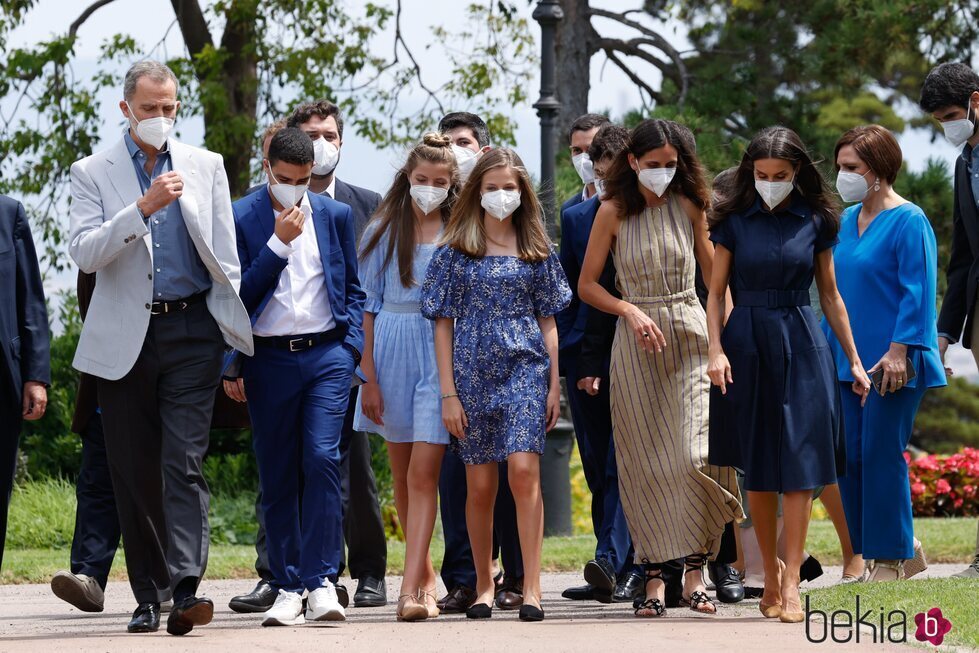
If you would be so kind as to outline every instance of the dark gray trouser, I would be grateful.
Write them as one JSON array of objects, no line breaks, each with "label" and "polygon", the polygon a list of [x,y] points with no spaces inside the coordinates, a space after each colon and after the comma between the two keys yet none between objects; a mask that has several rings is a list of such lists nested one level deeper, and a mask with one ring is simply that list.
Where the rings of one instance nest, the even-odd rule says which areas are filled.
[{"label": "dark gray trouser", "polygon": [[202,459],[208,446],[214,395],[220,379],[224,344],[222,334],[203,301],[181,312],[152,316],[140,356],[128,374],[118,381],[99,380],[98,389],[105,434],[105,442],[123,537],[127,569],[136,602],[159,602],[170,597],[172,588],[185,578],[201,578],[206,568],[209,532],[208,520],[209,492],[202,474]]}]

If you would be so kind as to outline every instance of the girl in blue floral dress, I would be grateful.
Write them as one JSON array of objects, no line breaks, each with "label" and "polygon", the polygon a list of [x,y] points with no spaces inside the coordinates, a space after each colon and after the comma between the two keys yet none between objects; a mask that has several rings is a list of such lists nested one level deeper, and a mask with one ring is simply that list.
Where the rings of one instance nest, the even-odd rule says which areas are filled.
[{"label": "girl in blue floral dress", "polygon": [[436,578],[429,552],[437,509],[437,490],[442,459],[450,437],[441,419],[440,389],[436,362],[433,325],[420,313],[421,283],[458,190],[458,169],[448,136],[431,132],[412,149],[363,236],[360,274],[367,298],[364,311],[365,346],[360,367],[366,382],[359,388],[360,411],[355,414],[354,429],[379,434],[386,440],[393,480],[396,509],[406,538],[405,570],[397,611],[398,620],[419,621],[440,615],[436,603]]},{"label": "girl in blue floral dress", "polygon": [[540,607],[540,564],[543,524],[539,459],[544,450],[545,432],[555,425],[559,414],[558,343],[554,315],[568,305],[571,295],[565,275],[544,231],[541,207],[523,163],[512,150],[500,148],[481,156],[459,198],[427,273],[422,292],[422,314],[435,321],[435,340],[441,390],[443,423],[455,438],[450,445],[467,466],[467,523],[477,575],[477,600],[467,612],[469,618],[490,618],[495,591],[492,568],[492,519],[500,462],[506,461],[510,486],[515,500],[524,571],[522,621],[542,621],[544,614]]}]

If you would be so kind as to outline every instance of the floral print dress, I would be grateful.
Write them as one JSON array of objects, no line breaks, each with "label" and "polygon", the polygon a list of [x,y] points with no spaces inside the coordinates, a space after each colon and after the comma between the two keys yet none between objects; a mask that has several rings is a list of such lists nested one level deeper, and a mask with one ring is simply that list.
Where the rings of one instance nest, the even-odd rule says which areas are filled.
[{"label": "floral print dress", "polygon": [[434,253],[422,290],[422,314],[429,319],[455,318],[453,360],[456,389],[469,423],[464,439],[452,439],[450,446],[463,462],[470,465],[504,461],[514,452],[543,453],[545,441],[546,399],[549,386],[550,361],[537,318],[555,315],[570,303],[571,292],[561,265],[553,252],[545,261],[533,263],[511,256],[470,257],[448,246],[442,246]]}]

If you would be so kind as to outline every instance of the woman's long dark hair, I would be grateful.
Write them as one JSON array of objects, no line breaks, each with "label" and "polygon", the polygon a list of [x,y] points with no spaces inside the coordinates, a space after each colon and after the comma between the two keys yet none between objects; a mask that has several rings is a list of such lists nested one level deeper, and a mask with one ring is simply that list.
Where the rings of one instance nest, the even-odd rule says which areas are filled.
[{"label": "woman's long dark hair", "polygon": [[392,186],[377,208],[372,220],[377,226],[361,248],[360,259],[364,259],[379,246],[383,237],[387,235],[387,245],[385,254],[384,267],[390,264],[396,252],[399,268],[399,275],[402,285],[406,288],[414,287],[413,267],[416,243],[416,222],[410,190],[410,176],[420,161],[445,165],[449,168],[451,180],[447,198],[440,208],[443,225],[447,222],[459,190],[458,168],[451,146],[451,139],[447,136],[437,133],[424,134],[423,140],[410,151],[406,162],[396,174]]},{"label": "woman's long dark hair", "polygon": [[790,162],[796,169],[793,193],[801,196],[810,206],[814,215],[821,216],[829,232],[834,235],[840,230],[840,210],[835,194],[830,188],[814,163],[799,136],[793,130],[780,126],[772,126],[759,131],[753,138],[736,170],[733,186],[729,194],[718,202],[709,214],[709,224],[711,228],[731,214],[743,212],[752,206],[758,197],[754,181],[754,162],[763,159],[780,159]]},{"label": "woman's long dark hair", "polygon": [[629,162],[629,152],[637,159],[651,151],[671,144],[678,152],[677,169],[669,188],[685,196],[699,208],[706,210],[710,203],[710,194],[705,171],[696,153],[696,144],[692,132],[687,128],[671,120],[652,119],[641,122],[630,132],[627,147],[619,153],[613,161],[606,176],[605,197],[618,203],[620,218],[642,214],[647,202],[639,189],[638,175]]}]

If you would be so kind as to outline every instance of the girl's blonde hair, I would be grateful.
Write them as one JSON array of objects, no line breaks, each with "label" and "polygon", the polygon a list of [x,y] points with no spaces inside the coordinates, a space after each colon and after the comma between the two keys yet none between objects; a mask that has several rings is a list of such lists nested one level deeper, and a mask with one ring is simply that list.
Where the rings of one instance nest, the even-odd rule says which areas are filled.
[{"label": "girl's blonde hair", "polygon": [[450,212],[458,194],[459,184],[458,166],[451,147],[451,138],[442,134],[433,132],[425,134],[421,142],[412,148],[405,163],[397,172],[392,186],[379,205],[371,221],[377,226],[362,247],[360,257],[364,259],[379,246],[381,240],[387,233],[387,243],[384,266],[390,265],[396,250],[401,283],[406,289],[416,284],[412,272],[416,244],[415,217],[410,194],[410,175],[420,162],[447,165],[450,173],[450,184],[447,198],[440,208],[443,224],[449,219]]},{"label": "girl's blonde hair", "polygon": [[518,258],[528,262],[538,262],[549,258],[551,245],[544,228],[543,210],[528,173],[520,157],[510,148],[497,148],[490,151],[480,157],[459,195],[439,244],[448,245],[469,256],[480,258],[486,255],[486,235],[484,223],[484,211],[481,205],[481,187],[483,177],[488,171],[499,168],[509,168],[516,174],[521,200],[520,205],[511,216],[517,236]]}]

